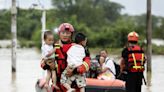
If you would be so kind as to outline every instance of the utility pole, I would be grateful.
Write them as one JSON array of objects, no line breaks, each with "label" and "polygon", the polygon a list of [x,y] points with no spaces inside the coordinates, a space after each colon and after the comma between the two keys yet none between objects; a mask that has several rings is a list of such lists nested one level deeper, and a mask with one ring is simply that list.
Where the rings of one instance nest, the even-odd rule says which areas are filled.
[{"label": "utility pole", "polygon": [[45,31],[46,31],[46,9],[45,11],[44,7],[42,7],[42,16],[41,20],[42,26],[42,30],[41,34],[42,44],[43,46],[44,40],[43,36]]},{"label": "utility pole", "polygon": [[146,31],[147,35],[147,71],[150,72],[151,72],[151,62],[152,48],[152,41],[151,43],[152,35],[152,22],[151,9],[151,0],[147,0],[147,33]]},{"label": "utility pole", "polygon": [[41,36],[42,44],[43,46],[44,40],[43,35],[44,37],[44,33],[46,30],[46,10],[43,4],[41,4],[40,0],[38,0],[38,2],[42,9],[42,19],[41,17],[42,29]]},{"label": "utility pole", "polygon": [[[41,21],[41,27],[42,25],[41,34],[41,41],[43,46],[44,40],[43,36],[45,31],[46,31],[46,10],[43,5],[42,5],[40,1],[39,0],[39,4],[32,4],[33,9],[35,7],[39,7],[37,6],[41,7],[42,14]],[[39,8],[38,10],[40,10]]]},{"label": "utility pole", "polygon": [[16,4],[16,0],[12,0],[11,14],[11,26],[12,40],[12,72],[14,72],[15,74],[16,70],[16,56],[17,42],[17,34],[16,36],[17,32],[17,11]]},{"label": "utility pole", "polygon": [[[42,11],[41,23],[42,25],[41,35],[42,45],[41,43],[42,47],[44,43],[44,39],[43,35],[44,37],[44,33],[46,30],[46,11],[43,5],[39,2],[40,7],[41,5]],[[45,76],[45,71],[42,71],[42,75]]]},{"label": "utility pole", "polygon": [[[46,10],[39,0],[38,0],[39,2],[39,4],[32,4],[33,8],[38,6],[41,7],[42,14],[41,21],[41,27],[42,25],[41,34],[41,43],[42,41],[41,45],[43,46],[44,42],[44,37],[43,39],[44,33],[46,30]],[[45,71],[43,71],[42,73],[43,77],[45,75]],[[39,10],[40,10],[40,9],[39,8]]]},{"label": "utility pole", "polygon": [[151,71],[152,71],[151,67],[152,61],[151,63],[152,59],[151,60],[152,52],[152,41],[151,43],[152,35],[152,23],[151,8],[151,0],[147,0],[147,20],[146,21],[147,25],[146,30],[148,31],[146,31],[147,45],[147,71],[148,85],[150,84],[151,75]]}]

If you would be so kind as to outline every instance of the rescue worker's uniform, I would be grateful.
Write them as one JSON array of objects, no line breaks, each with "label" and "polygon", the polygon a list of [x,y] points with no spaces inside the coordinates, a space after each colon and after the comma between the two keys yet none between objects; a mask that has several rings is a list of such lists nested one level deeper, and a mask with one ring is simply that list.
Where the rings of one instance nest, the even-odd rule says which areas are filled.
[{"label": "rescue worker's uniform", "polygon": [[[64,86],[60,85],[60,81],[62,72],[64,71],[67,66],[67,61],[66,63],[67,58],[67,54],[66,54],[69,49],[72,45],[71,43],[67,43],[69,44],[64,44],[63,47],[56,47],[60,49],[56,50],[56,54],[55,52],[56,56],[56,58],[58,66],[57,71],[57,85],[60,86],[61,90],[62,88],[62,92],[66,92],[66,89],[62,87]],[[91,57],[87,56],[83,59],[83,64],[74,70],[74,73],[79,73],[83,74],[85,72],[89,70],[90,64],[90,58]],[[60,46],[58,45],[57,45],[55,46]],[[75,86],[74,83],[73,86]]]},{"label": "rescue worker's uniform", "polygon": [[[131,32],[131,35],[128,35],[129,46],[127,46],[127,47],[123,49],[122,54],[122,58],[123,58],[122,62],[124,62],[121,64],[125,64],[125,66],[123,70],[126,71],[127,71],[126,80],[125,78],[126,84],[126,92],[141,92],[141,88],[143,76],[144,68],[145,58],[143,49],[140,46],[136,45],[136,44],[138,40],[138,34],[134,32]],[[132,36],[132,38],[131,40],[129,36]]]},{"label": "rescue worker's uniform", "polygon": [[[55,53],[56,55],[57,67],[56,65],[57,69],[57,84],[59,88],[60,86],[60,90],[55,90],[54,88],[54,92],[66,92],[66,90],[60,83],[61,75],[63,71],[64,71],[67,66],[67,54],[66,54],[69,49],[72,45],[72,42],[70,41],[64,42],[60,39],[55,45],[56,51]],[[88,52],[86,49],[86,56],[83,60],[83,64],[78,67],[74,69],[73,73],[79,73],[83,74],[85,72],[89,70],[90,64],[90,57]],[[58,32],[60,36],[60,32],[64,31],[68,31],[72,33],[73,35],[74,30],[73,26],[71,24],[67,23],[64,23],[60,25],[59,28],[59,32]],[[76,91],[77,92],[79,92],[79,90],[75,85]],[[41,65],[43,69],[43,67],[45,66]],[[74,84],[73,82],[72,84]],[[71,38],[70,39],[71,41]]]}]

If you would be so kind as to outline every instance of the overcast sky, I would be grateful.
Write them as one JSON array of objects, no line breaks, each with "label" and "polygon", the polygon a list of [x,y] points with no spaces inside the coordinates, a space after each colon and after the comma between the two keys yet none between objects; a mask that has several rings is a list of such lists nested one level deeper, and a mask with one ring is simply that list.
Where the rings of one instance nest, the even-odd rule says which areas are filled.
[{"label": "overcast sky", "polygon": [[[146,0],[112,0],[110,1],[114,1],[119,3],[123,5],[124,7],[125,5],[125,9],[122,10],[122,13],[127,13],[132,15],[141,14],[146,12]],[[152,0],[152,13],[156,15],[163,16],[164,16],[164,0]],[[17,5],[22,8],[29,8],[32,4],[33,3],[38,3],[39,0],[17,0]],[[11,0],[0,0],[0,9],[9,8],[11,7]],[[51,2],[51,0],[40,0],[40,1],[44,6],[44,7],[48,9],[48,8],[52,7]]]},{"label": "overcast sky", "polygon": [[[124,7],[125,5],[125,9],[121,12],[125,13],[132,14],[132,15],[144,13],[146,12],[146,4],[147,0],[110,0],[113,1],[117,2],[123,5]],[[156,15],[164,16],[164,0],[152,0],[152,13]]]}]

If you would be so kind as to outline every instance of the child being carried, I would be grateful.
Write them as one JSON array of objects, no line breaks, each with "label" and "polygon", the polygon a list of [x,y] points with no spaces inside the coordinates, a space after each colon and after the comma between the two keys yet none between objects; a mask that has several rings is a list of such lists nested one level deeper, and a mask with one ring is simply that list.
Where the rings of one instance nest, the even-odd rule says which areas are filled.
[{"label": "child being carried", "polygon": [[69,69],[73,70],[79,66],[83,64],[83,59],[86,55],[85,54],[85,50],[84,48],[86,45],[87,40],[85,35],[81,33],[77,33],[75,36],[75,44],[73,44],[67,52],[67,64],[68,64],[66,68],[62,74],[61,76],[61,80],[60,81],[63,86],[67,89],[67,92],[75,92],[75,89],[71,88],[71,85],[73,81],[75,81],[78,87],[79,89],[80,87],[80,92],[85,92],[85,89],[84,88],[86,85],[85,75],[83,74],[74,74],[71,76],[67,76],[67,70]]},{"label": "child being carried", "polygon": [[53,33],[51,31],[48,31],[44,32],[44,42],[45,42],[41,48],[42,52],[42,58],[41,65],[45,64],[47,66],[46,71],[47,69],[46,84],[44,85],[46,88],[50,85],[49,84],[50,79],[52,79],[52,87],[56,88],[54,89],[59,89],[59,88],[56,84],[56,72],[57,64],[55,60],[55,54],[54,54],[56,50],[57,49],[53,48],[54,38]]}]

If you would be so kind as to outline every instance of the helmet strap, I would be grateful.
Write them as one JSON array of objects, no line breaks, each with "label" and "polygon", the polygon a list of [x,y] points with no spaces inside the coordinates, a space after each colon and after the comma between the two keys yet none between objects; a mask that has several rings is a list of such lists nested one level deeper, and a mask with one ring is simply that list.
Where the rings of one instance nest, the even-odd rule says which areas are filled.
[{"label": "helmet strap", "polygon": [[137,41],[127,41],[132,44],[137,44]]},{"label": "helmet strap", "polygon": [[62,45],[63,44],[67,44],[71,43],[71,40],[67,41],[63,41],[61,40]]}]

